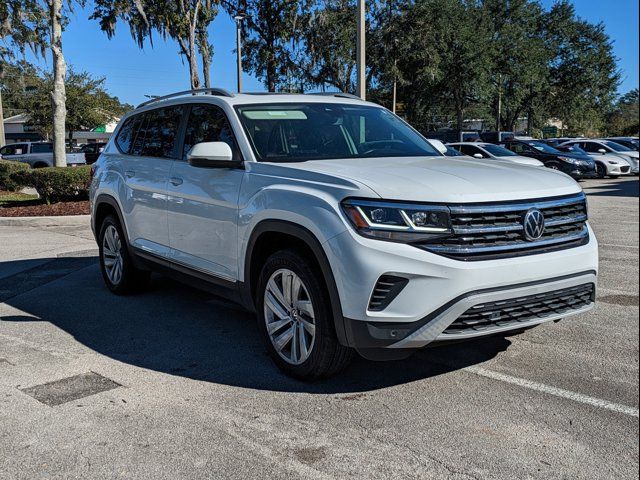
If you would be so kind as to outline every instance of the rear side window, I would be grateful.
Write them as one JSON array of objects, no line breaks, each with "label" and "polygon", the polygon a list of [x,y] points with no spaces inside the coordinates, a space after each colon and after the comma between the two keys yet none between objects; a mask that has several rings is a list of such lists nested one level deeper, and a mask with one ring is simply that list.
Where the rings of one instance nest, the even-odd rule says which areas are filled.
[{"label": "rear side window", "polygon": [[205,142],[225,142],[230,146],[235,156],[237,151],[234,134],[224,112],[218,107],[211,105],[194,105],[191,109],[187,123],[185,138],[183,149],[183,159],[195,144]]},{"label": "rear side window", "polygon": [[119,148],[125,153],[136,155],[164,158],[175,158],[178,133],[183,114],[183,106],[175,106],[150,111],[137,115],[127,120],[121,129],[116,140]]},{"label": "rear side window", "polygon": [[34,143],[31,147],[31,153],[52,153],[53,151],[53,145],[50,143]]}]

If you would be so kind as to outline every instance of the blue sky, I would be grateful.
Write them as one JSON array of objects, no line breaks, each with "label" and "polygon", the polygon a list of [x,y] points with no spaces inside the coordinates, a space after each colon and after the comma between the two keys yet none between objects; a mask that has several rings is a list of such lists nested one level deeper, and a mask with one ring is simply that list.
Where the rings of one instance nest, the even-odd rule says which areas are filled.
[{"label": "blue sky", "polygon": [[[159,94],[186,89],[189,85],[188,66],[181,61],[176,44],[172,40],[165,41],[155,36],[153,49],[149,44],[141,51],[130,36],[127,24],[119,24],[114,38],[110,41],[100,29],[97,22],[88,20],[89,10],[76,9],[63,37],[65,55],[68,63],[78,70],[85,70],[96,76],[106,77],[107,90],[125,102],[137,104],[143,101],[145,94]],[[602,2],[598,0],[574,0],[578,15],[592,22],[604,22],[608,35],[613,39],[615,54],[620,60],[619,64],[622,74],[621,94],[638,86],[638,0],[617,0],[613,2]],[[212,85],[235,90],[235,30],[234,21],[221,11],[211,26],[210,37],[214,46],[214,56],[212,68]],[[250,91],[265,90],[259,81],[249,75],[244,76],[245,89]],[[548,8],[555,0],[541,0]],[[42,66],[49,69],[49,63]]]}]

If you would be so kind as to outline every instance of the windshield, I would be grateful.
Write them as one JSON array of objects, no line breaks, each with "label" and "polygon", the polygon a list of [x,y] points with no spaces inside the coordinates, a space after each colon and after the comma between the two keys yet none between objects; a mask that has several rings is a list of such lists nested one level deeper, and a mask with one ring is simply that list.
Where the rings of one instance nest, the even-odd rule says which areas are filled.
[{"label": "windshield", "polygon": [[625,146],[615,142],[611,141],[603,141],[602,143],[610,148],[615,151],[620,152],[627,152],[632,151],[631,149]]},{"label": "windshield", "polygon": [[294,162],[323,159],[423,156],[441,156],[432,145],[399,118],[382,108],[358,105],[319,103],[251,105],[236,107],[257,159],[266,162]]},{"label": "windshield", "polygon": [[497,145],[489,144],[485,144],[481,146],[481,147],[492,155],[498,157],[517,156],[517,154],[503,147]]},{"label": "windshield", "polygon": [[547,153],[554,154],[559,154],[560,152],[554,148],[542,142],[534,141],[527,141],[526,143],[537,150],[540,151]]}]

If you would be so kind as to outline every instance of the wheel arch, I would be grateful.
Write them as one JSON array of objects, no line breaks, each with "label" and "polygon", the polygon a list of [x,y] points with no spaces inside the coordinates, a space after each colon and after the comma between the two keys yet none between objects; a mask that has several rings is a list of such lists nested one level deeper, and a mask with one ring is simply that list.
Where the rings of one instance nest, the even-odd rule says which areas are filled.
[{"label": "wheel arch", "polygon": [[330,299],[336,334],[340,343],[344,345],[348,345],[345,331],[344,320],[338,291],[332,269],[327,256],[320,242],[312,232],[305,227],[283,220],[262,220],[253,230],[246,248],[244,267],[244,280],[241,293],[244,306],[253,310],[255,306],[255,293],[261,267],[268,256],[287,247],[297,250],[310,257],[321,274]]},{"label": "wheel arch", "polygon": [[92,214],[92,230],[97,241],[99,241],[100,230],[102,223],[107,216],[114,213],[117,218],[125,236],[125,242],[128,252],[133,260],[136,267],[140,268],[141,265],[129,241],[129,236],[126,224],[120,206],[115,198],[108,194],[102,193],[95,198]]}]

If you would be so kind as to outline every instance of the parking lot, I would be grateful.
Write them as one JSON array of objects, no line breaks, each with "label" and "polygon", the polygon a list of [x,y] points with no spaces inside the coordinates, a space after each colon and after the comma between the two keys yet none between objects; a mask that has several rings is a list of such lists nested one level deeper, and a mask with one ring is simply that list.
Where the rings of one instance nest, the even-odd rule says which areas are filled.
[{"label": "parking lot", "polygon": [[306,384],[284,377],[268,359],[259,341],[252,316],[213,296],[155,276],[150,292],[124,299],[110,294],[103,285],[97,262],[97,251],[86,219],[56,222],[36,220],[25,224],[10,220],[0,221],[0,359],[0,478],[267,478],[450,478],[454,479],[523,478],[638,478],[638,279],[639,229],[638,178],[582,182],[589,199],[591,221],[600,242],[601,266],[597,308],[590,313],[516,335],[424,350],[402,362],[376,363],[358,359],[341,375],[328,381]]}]

